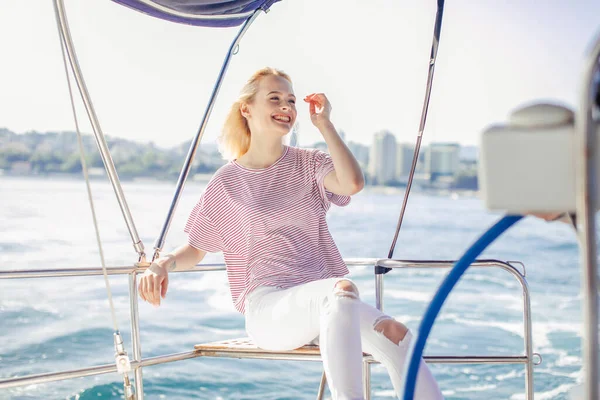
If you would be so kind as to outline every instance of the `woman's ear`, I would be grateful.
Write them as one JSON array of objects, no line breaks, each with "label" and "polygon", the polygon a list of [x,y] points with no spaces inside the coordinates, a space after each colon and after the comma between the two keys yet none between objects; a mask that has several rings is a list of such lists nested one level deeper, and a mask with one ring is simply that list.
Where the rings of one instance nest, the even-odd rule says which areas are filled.
[{"label": "woman's ear", "polygon": [[240,112],[243,117],[247,119],[251,118],[250,117],[250,114],[248,104],[246,103],[241,103],[240,106]]}]

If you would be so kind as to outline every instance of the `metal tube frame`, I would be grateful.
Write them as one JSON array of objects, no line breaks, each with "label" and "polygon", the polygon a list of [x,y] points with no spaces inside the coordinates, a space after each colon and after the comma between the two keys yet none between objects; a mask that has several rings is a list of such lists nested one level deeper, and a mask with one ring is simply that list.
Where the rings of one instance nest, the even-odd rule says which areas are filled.
[{"label": "metal tube frame", "polygon": [[599,69],[598,65],[600,61],[600,35],[598,35],[585,60],[579,111],[576,115],[576,129],[579,157],[576,157],[577,163],[576,168],[577,202],[576,213],[579,226],[578,230],[581,253],[581,263],[584,331],[582,341],[582,350],[584,377],[584,400],[595,400],[600,398],[600,391],[598,384],[600,368],[598,356],[598,277],[595,215],[598,207],[597,190],[598,181],[596,172],[598,159],[597,148],[598,122],[594,122],[593,112],[595,83],[594,78]]},{"label": "metal tube frame", "polygon": [[371,369],[370,367],[371,363],[367,360],[363,360],[363,378],[364,386],[363,384],[364,396],[365,400],[370,400],[371,398]]},{"label": "metal tube frame", "polygon": [[139,257],[139,261],[145,261],[144,246],[137,232],[133,219],[120,183],[118,175],[99,122],[86,85],[82,73],[75,50],[66,15],[63,0],[53,0],[61,37],[65,45],[65,49],[68,56],[69,62],[90,122],[93,130],[95,139],[109,179],[111,183],[133,243],[133,246]]},{"label": "metal tube frame", "polygon": [[232,42],[223,64],[204,114],[200,127],[191,144],[180,174],[178,180],[174,196],[168,211],[166,219],[161,229],[159,236],[155,242],[153,260],[157,258],[164,245],[166,237],[190,170],[199,144],[201,140],[213,109],[232,56],[236,54],[239,48],[239,44],[242,38],[262,10],[260,9],[255,11],[249,19],[244,24]]},{"label": "metal tube frame", "polygon": [[179,17],[190,19],[199,20],[224,20],[236,18],[246,18],[252,15],[254,11],[250,11],[242,13],[235,13],[223,15],[200,15],[187,13],[176,10],[165,6],[150,0],[138,0],[139,2],[164,13]]},{"label": "metal tube frame", "polygon": [[[130,300],[131,336],[132,344],[132,356],[134,362],[141,362],[142,360],[141,342],[139,328],[139,320],[138,299],[138,295],[131,295]],[[132,366],[135,379],[135,391],[137,400],[143,400],[144,397],[143,392],[143,383],[142,368],[137,366]],[[129,273],[129,292],[137,294],[137,273],[133,272]]]},{"label": "metal tube frame", "polygon": [[[523,274],[510,263],[496,260],[477,260],[470,266],[478,268],[495,267],[500,268],[508,272],[515,277],[521,286],[523,291],[524,344],[525,356],[525,373],[526,399],[533,399],[534,394],[533,379],[533,355],[531,316],[530,312],[531,308],[529,289],[525,276],[525,268],[523,264],[519,262],[512,262],[523,266]],[[413,261],[409,260],[399,261],[400,260],[381,259],[376,264],[376,268],[380,267],[388,269],[419,268],[450,268],[456,263],[453,261],[425,261],[417,260]],[[377,304],[383,304],[383,289],[378,287],[383,284],[383,274],[376,274],[376,288]]]},{"label": "metal tube frame", "polygon": [[[143,384],[142,367],[199,357],[215,357],[317,361],[321,360],[321,356],[306,354],[282,355],[261,353],[206,351],[192,351],[166,355],[144,359],[141,356],[141,347],[139,331],[139,316],[137,298],[136,274],[144,271],[148,266],[141,267],[113,267],[108,269],[109,275],[128,275],[130,303],[133,359],[131,365],[135,375],[136,392],[139,399],[143,399]],[[522,287],[523,295],[524,342],[525,354],[510,356],[423,356],[427,363],[475,364],[525,364],[526,399],[533,399],[533,376],[534,356],[538,356],[541,363],[541,356],[533,353],[529,289],[524,274],[510,263],[496,260],[478,260],[472,266],[476,268],[489,267],[501,268],[514,276]],[[68,379],[116,372],[116,365],[110,364],[73,370],[26,376],[0,380],[0,389],[36,384]],[[102,275],[102,268],[91,268],[83,269],[72,268],[68,269],[0,271],[0,279],[17,279],[30,278],[87,276]],[[416,268],[451,268],[454,262],[448,261],[391,260],[387,259],[379,260],[366,258],[344,260],[348,266],[364,266],[373,265],[393,269]],[[194,272],[225,271],[225,264],[201,264],[187,271]],[[371,357],[365,357],[364,378],[369,387],[364,389],[370,393],[370,369],[367,364],[376,363]],[[376,285],[379,289],[377,297],[382,297],[382,286]],[[323,381],[319,391],[320,395],[324,389]],[[379,299],[381,305],[383,300]]]},{"label": "metal tube frame", "polygon": [[394,237],[388,253],[388,258],[392,259],[395,248],[403,220],[417,164],[420,151],[421,143],[426,122],[432,87],[436,61],[440,38],[444,7],[444,0],[437,0],[437,9],[434,28],[434,32],[431,49],[428,74],[425,97],[423,105],[418,134],[408,179],[401,209],[396,228]]},{"label": "metal tube frame", "polygon": [[317,395],[317,400],[322,400],[324,397],[325,390],[326,384],[326,378],[324,374],[322,374],[318,390]]}]

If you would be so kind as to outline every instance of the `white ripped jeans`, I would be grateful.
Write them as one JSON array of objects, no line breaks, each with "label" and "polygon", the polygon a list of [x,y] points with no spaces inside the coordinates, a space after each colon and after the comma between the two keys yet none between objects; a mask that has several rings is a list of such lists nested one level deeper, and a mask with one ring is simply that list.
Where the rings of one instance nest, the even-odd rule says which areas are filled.
[{"label": "white ripped jeans", "polygon": [[[293,350],[318,339],[328,384],[334,400],[349,400],[364,399],[362,372],[362,351],[369,353],[387,369],[397,396],[401,397],[403,368],[412,334],[408,331],[404,339],[397,345],[381,333],[374,329],[379,322],[392,318],[375,308],[361,301],[351,292],[338,290],[335,286],[338,282],[347,278],[331,278],[311,282],[287,289],[281,289],[274,287],[258,287],[247,297],[245,317],[247,333],[259,347],[268,350]],[[427,365],[421,359],[414,398],[420,400],[436,400],[443,399],[441,392]]]}]

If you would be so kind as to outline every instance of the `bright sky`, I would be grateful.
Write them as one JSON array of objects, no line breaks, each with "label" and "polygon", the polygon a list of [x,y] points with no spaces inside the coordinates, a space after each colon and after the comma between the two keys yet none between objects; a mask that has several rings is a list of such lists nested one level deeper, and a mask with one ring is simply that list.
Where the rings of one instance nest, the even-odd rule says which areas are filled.
[{"label": "bright sky", "polygon": [[[214,142],[228,108],[246,79],[256,70],[269,64],[291,74],[298,98],[317,91],[327,94],[333,105],[332,121],[352,140],[370,145],[374,132],[388,128],[400,141],[415,142],[423,100],[436,6],[436,0],[285,0],[274,5],[269,13],[259,17],[243,39],[239,54],[233,58],[204,138]],[[585,51],[600,30],[600,0],[508,0],[448,0],[446,6],[431,101],[423,142],[450,141],[476,145],[483,127],[504,120],[512,108],[535,99],[552,99],[575,107]],[[104,133],[143,142],[153,141],[160,146],[172,146],[194,137],[225,54],[238,28],[218,29],[196,28],[151,18],[106,0],[66,0],[66,8],[78,56]],[[1,0],[0,13],[0,126],[16,132],[74,130],[51,0]],[[299,103],[300,144],[309,144],[319,139],[319,133],[310,123],[307,106]],[[92,132],[88,123],[82,124],[83,132]],[[85,120],[82,106],[79,121]]]}]

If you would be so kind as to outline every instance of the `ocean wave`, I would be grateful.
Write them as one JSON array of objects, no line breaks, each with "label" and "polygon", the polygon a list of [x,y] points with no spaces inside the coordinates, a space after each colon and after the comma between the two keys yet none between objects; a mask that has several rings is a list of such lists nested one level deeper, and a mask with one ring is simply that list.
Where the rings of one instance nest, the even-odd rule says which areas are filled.
[{"label": "ocean wave", "polygon": [[495,378],[498,381],[503,381],[508,379],[519,378],[523,376],[525,374],[523,370],[519,369],[520,370],[511,370],[510,372],[503,374],[496,375]]},{"label": "ocean wave", "polygon": [[[536,349],[544,349],[546,348],[553,349],[553,345],[549,335],[558,332],[568,332],[580,336],[580,326],[571,322],[549,321],[544,322],[537,322],[532,324],[533,341]],[[457,314],[449,314],[440,315],[440,320],[447,320],[467,326],[477,326],[491,328],[495,328],[503,330],[517,336],[524,337],[523,322],[497,321],[481,319],[469,319]]]},{"label": "ocean wave", "polygon": [[25,242],[0,242],[0,252],[5,253],[24,253],[29,252],[37,249],[29,242],[23,241]]},{"label": "ocean wave", "polygon": [[385,397],[396,398],[396,395],[394,391],[392,390],[376,390],[378,391],[373,391],[373,394],[376,396],[381,397]]},{"label": "ocean wave", "polygon": [[[557,387],[548,391],[542,392],[535,392],[535,398],[538,400],[544,400],[555,399],[559,395],[568,393],[576,384],[562,384]],[[518,393],[511,396],[510,400],[522,400],[526,398],[525,394]]]},{"label": "ocean wave", "polygon": [[42,314],[56,315],[60,315],[60,310],[54,305],[46,303],[34,303],[32,304],[24,301],[11,299],[4,299],[0,301],[0,312],[13,313],[27,313],[33,311]]},{"label": "ocean wave", "polygon": [[548,365],[548,368],[536,367],[536,374],[542,374],[549,375],[554,377],[558,377],[571,379],[576,380],[581,376],[582,368],[581,370],[582,361],[583,360],[579,359],[579,363],[576,365],[577,369],[576,371],[570,373],[558,371],[552,366]]},{"label": "ocean wave", "polygon": [[476,392],[487,391],[498,388],[497,387],[497,385],[493,384],[484,384],[480,385],[477,385],[464,388],[456,388],[455,391],[458,392]]},{"label": "ocean wave", "polygon": [[489,284],[501,287],[508,289],[512,289],[520,287],[520,284],[511,276],[506,275],[502,278],[494,276],[483,274],[476,274],[471,272],[466,274],[462,278],[462,282],[475,282],[478,284],[484,283],[485,284]]},{"label": "ocean wave", "polygon": [[[98,345],[98,338],[103,337],[112,339],[113,331],[107,328],[94,328],[90,329],[85,329],[53,336],[30,343],[26,343],[13,350],[14,354],[19,354],[25,357],[32,357],[37,358],[40,354],[50,352],[56,352],[60,355],[64,351],[57,351],[60,349],[71,351],[83,350],[88,351],[90,347],[94,347]],[[107,342],[111,345],[110,341]]]},{"label": "ocean wave", "polygon": [[428,303],[431,301],[432,297],[431,293],[419,291],[398,290],[386,289],[384,296],[399,300],[407,300],[415,302]]},{"label": "ocean wave", "polygon": [[105,398],[112,399],[123,398],[124,394],[123,384],[114,382],[112,383],[102,384],[83,389],[73,395],[73,400],[81,400],[92,399]]}]

